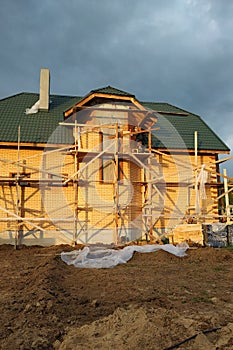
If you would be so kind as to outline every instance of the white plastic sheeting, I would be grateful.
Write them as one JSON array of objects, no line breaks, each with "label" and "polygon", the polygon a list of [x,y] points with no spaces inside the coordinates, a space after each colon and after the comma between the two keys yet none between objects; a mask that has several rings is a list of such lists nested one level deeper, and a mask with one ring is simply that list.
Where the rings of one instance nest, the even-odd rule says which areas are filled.
[{"label": "white plastic sheeting", "polygon": [[27,108],[25,112],[27,114],[33,114],[38,113],[38,112],[40,105],[40,100],[38,100],[31,108]]},{"label": "white plastic sheeting", "polygon": [[187,243],[182,243],[176,246],[171,244],[159,245],[149,245],[139,246],[135,245],[127,246],[122,249],[109,249],[102,247],[95,246],[91,247],[85,247],[81,250],[76,250],[69,252],[61,252],[61,259],[69,265],[73,265],[80,268],[110,268],[115,266],[119,264],[125,263],[131,259],[134,252],[147,253],[151,252],[155,252],[159,250],[163,250],[177,256],[178,257],[182,257],[186,256],[186,251],[189,247]]},{"label": "white plastic sheeting", "polygon": [[[197,190],[196,195],[196,203],[195,205],[197,214],[198,213],[200,213],[200,199],[207,199],[205,186],[208,180],[208,173],[205,169],[205,164],[203,164],[201,168],[200,172],[196,180],[196,187],[199,189]],[[198,184],[199,184],[199,188],[198,188]]]}]

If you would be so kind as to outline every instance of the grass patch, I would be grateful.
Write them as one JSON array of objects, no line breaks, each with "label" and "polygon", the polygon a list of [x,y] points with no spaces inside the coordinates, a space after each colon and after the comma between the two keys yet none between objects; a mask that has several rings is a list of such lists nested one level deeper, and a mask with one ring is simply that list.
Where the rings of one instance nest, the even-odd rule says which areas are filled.
[{"label": "grass patch", "polygon": [[226,271],[226,267],[221,265],[220,265],[213,267],[213,270],[217,272],[225,272]]},{"label": "grass patch", "polygon": [[207,303],[209,304],[213,303],[211,299],[209,297],[205,296],[197,296],[193,298],[193,302],[196,303]]},{"label": "grass patch", "polygon": [[208,292],[204,291],[202,295],[198,295],[193,298],[193,302],[196,303],[206,303],[210,304],[213,303],[210,297]]}]

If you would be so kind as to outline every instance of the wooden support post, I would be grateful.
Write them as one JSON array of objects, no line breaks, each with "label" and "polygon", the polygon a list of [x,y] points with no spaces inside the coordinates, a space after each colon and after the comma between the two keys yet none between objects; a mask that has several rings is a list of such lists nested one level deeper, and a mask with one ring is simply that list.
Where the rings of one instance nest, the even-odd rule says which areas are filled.
[{"label": "wooden support post", "polygon": [[114,192],[115,212],[115,224],[114,243],[117,244],[118,244],[118,235],[119,215],[119,182],[118,184],[119,176],[119,155],[118,157],[119,149],[119,127],[117,122],[115,131],[116,135],[115,140],[115,173],[114,188]]},{"label": "wooden support post", "polygon": [[148,134],[148,147],[150,155],[149,156],[147,161],[147,165],[146,167],[143,163],[142,169],[146,170],[145,174],[146,174],[146,182],[147,189],[145,192],[144,197],[143,212],[142,214],[143,222],[146,232],[146,238],[148,241],[148,234],[151,241],[152,239],[153,241],[153,230],[152,209],[152,194],[153,184],[152,169],[151,162],[152,152],[151,154],[152,147],[151,130],[149,127]]},{"label": "wooden support post", "polygon": [[99,158],[113,146],[113,143],[111,143],[104,149],[106,150],[104,150],[98,154],[82,167],[78,170],[65,181],[64,184],[66,184],[70,181],[76,177],[74,176],[76,176],[85,169],[92,163]]},{"label": "wooden support post", "polygon": [[[73,238],[73,244],[74,246],[77,242],[77,226],[78,220],[77,216],[78,204],[78,173],[77,175],[78,167],[78,161],[77,157],[78,147],[79,141],[77,139],[78,135],[77,134],[77,122],[75,119],[75,129],[74,136],[75,140],[74,157],[74,171],[75,175],[73,183],[74,195],[74,219]],[[77,140],[78,141],[78,145],[77,142]]]},{"label": "wooden support post", "polygon": [[[44,233],[45,230],[32,222],[34,220],[30,221],[30,219],[23,218],[4,208],[0,206],[0,211],[2,211],[8,214],[17,220],[23,221],[35,228],[39,230],[43,230]],[[40,221],[38,218],[35,220]]]},{"label": "wooden support post", "polygon": [[148,216],[149,222],[149,234],[150,240],[153,240],[153,229],[152,210],[152,182],[151,173],[152,169],[151,162],[151,157],[152,139],[151,130],[149,127],[148,138],[148,147],[150,154],[149,158],[148,159],[148,165],[149,169],[148,178],[148,195],[149,209],[148,207],[149,214],[148,212],[149,218]]},{"label": "wooden support post", "polygon": [[[16,184],[16,207],[15,205],[16,211],[16,216],[19,217],[19,212],[20,192],[19,194],[20,188],[19,182],[20,176],[20,169],[19,165],[20,161],[20,124],[18,127],[18,135],[17,154],[17,172],[15,184]],[[21,221],[17,220],[16,223],[15,242],[15,246],[14,244],[15,249],[17,249],[19,245],[20,237],[20,232],[19,228],[20,222]]]},{"label": "wooden support post", "polygon": [[148,148],[151,153],[152,147],[152,139],[151,128],[149,128],[148,135]]},{"label": "wooden support post", "polygon": [[224,177],[224,184],[225,200],[225,207],[227,219],[227,222],[230,221],[230,215],[229,198],[228,183],[227,172],[227,171],[224,167],[223,171]]},{"label": "wooden support post", "polygon": [[194,140],[195,156],[195,165],[197,169],[198,166],[198,133],[196,130],[194,133]]},{"label": "wooden support post", "polygon": [[196,130],[194,133],[194,142],[195,160],[195,173],[194,177],[195,185],[194,184],[195,192],[195,214],[198,215],[199,213],[199,209],[200,205],[199,200],[198,185],[197,180],[198,162],[198,134]]},{"label": "wooden support post", "polygon": [[[26,165],[23,163],[21,163],[9,160],[10,159],[6,159],[0,158],[0,162],[2,162],[6,164],[10,164],[18,166],[20,168],[22,168],[32,170],[36,172],[40,172],[42,174],[47,174],[56,176],[58,178],[63,178],[63,176],[61,175],[59,175],[50,171],[42,170],[44,169],[34,167],[32,166]],[[69,179],[68,180],[69,182]]]}]

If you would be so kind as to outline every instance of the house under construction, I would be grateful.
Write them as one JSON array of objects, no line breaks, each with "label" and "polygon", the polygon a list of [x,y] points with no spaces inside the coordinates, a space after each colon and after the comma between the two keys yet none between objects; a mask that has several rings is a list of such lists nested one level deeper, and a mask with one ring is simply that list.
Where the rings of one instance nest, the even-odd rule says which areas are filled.
[{"label": "house under construction", "polygon": [[157,240],[182,223],[219,221],[226,213],[220,208],[221,198],[229,192],[226,186],[224,191],[219,168],[219,154],[229,153],[229,149],[199,116],[166,103],[141,102],[132,94],[109,86],[92,91],[83,97],[50,95],[49,89],[50,79],[48,70],[42,68],[40,78],[40,94],[30,93],[22,93],[0,100],[0,118],[1,122],[0,137],[0,243],[49,245],[65,243],[121,243],[140,239]]}]

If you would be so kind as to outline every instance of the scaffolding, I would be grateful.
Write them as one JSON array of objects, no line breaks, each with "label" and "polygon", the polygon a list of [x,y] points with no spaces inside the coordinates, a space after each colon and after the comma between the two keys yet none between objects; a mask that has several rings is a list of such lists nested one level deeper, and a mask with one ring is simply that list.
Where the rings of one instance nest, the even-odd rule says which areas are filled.
[{"label": "scaffolding", "polygon": [[[114,233],[110,240],[115,244],[143,238],[151,241],[155,241],[162,237],[158,235],[156,225],[159,220],[173,220],[181,223],[185,218],[194,216],[198,222],[226,217],[228,222],[232,220],[231,209],[228,197],[233,188],[228,189],[228,177],[225,169],[223,174],[216,171],[215,176],[224,178],[224,192],[215,197],[212,204],[217,203],[219,199],[225,197],[226,213],[214,215],[207,210],[206,202],[198,212],[196,206],[191,214],[190,197],[185,204],[186,212],[178,206],[166,189],[166,183],[159,162],[155,158],[161,156],[170,160],[168,152],[163,152],[152,147],[152,133],[159,129],[153,127],[156,115],[146,110],[130,109],[125,107],[117,110],[111,107],[103,108],[81,107],[82,111],[88,112],[89,117],[93,111],[114,113],[118,116],[107,123],[108,115],[99,123],[77,121],[77,118],[59,124],[61,128],[72,128],[75,143],[53,149],[51,145],[41,153],[31,156],[21,158],[20,126],[18,130],[17,161],[1,158],[0,162],[17,169],[13,177],[0,177],[0,184],[3,193],[6,197],[6,187],[11,190],[15,187],[15,195],[11,196],[13,202],[5,198],[5,207],[1,206],[0,210],[7,215],[0,218],[0,222],[15,223],[15,247],[19,246],[25,236],[31,231],[33,236],[36,230],[41,235],[46,234],[53,226],[58,231],[68,232],[69,237],[72,232],[72,245],[78,242],[87,243],[91,240],[87,233],[91,231],[91,239],[95,234],[94,229],[97,233],[106,229],[109,235],[109,230]],[[29,187],[41,195],[42,201],[39,209],[35,210],[36,215],[32,215],[33,210],[30,211],[30,216],[26,217],[26,211],[23,203],[25,187]],[[202,166],[198,166],[197,132],[195,134],[195,158],[191,168],[195,175],[186,177],[184,185],[185,191],[189,188],[194,188],[196,197],[200,188],[198,181],[198,174]],[[58,193],[58,189],[62,191],[61,201],[47,210],[46,203],[49,191]],[[106,196],[111,199],[97,202],[95,198],[89,199],[93,187],[93,198],[101,185],[105,185]],[[148,121],[143,125],[137,124],[133,126],[124,116],[130,112],[136,114],[139,121]],[[104,160],[107,159],[107,168],[111,169],[112,177],[105,182],[103,175]],[[26,163],[34,157],[42,157],[40,168]],[[83,145],[89,134],[98,142],[91,147]],[[205,171],[213,174],[213,167],[221,161],[205,165]],[[166,207],[166,198],[174,207],[175,214],[171,219],[171,207]],[[180,158],[176,160],[176,165],[184,168],[188,165]],[[63,195],[66,188],[71,189],[72,199]],[[93,224],[94,213],[102,210],[101,214]],[[141,142],[140,135],[147,135],[146,145]],[[27,177],[29,169],[34,174],[34,178]],[[124,169],[123,161],[127,162],[128,168]],[[65,158],[65,164],[59,164],[60,157],[63,162]],[[130,199],[129,188],[133,188]],[[79,238],[86,235],[87,239]],[[123,114],[123,120],[118,115]],[[11,209],[6,205],[11,203]],[[106,175],[110,177],[110,170]],[[92,213],[91,220],[88,214]],[[106,191],[106,187],[112,190]],[[102,172],[102,177],[98,174]]]}]

